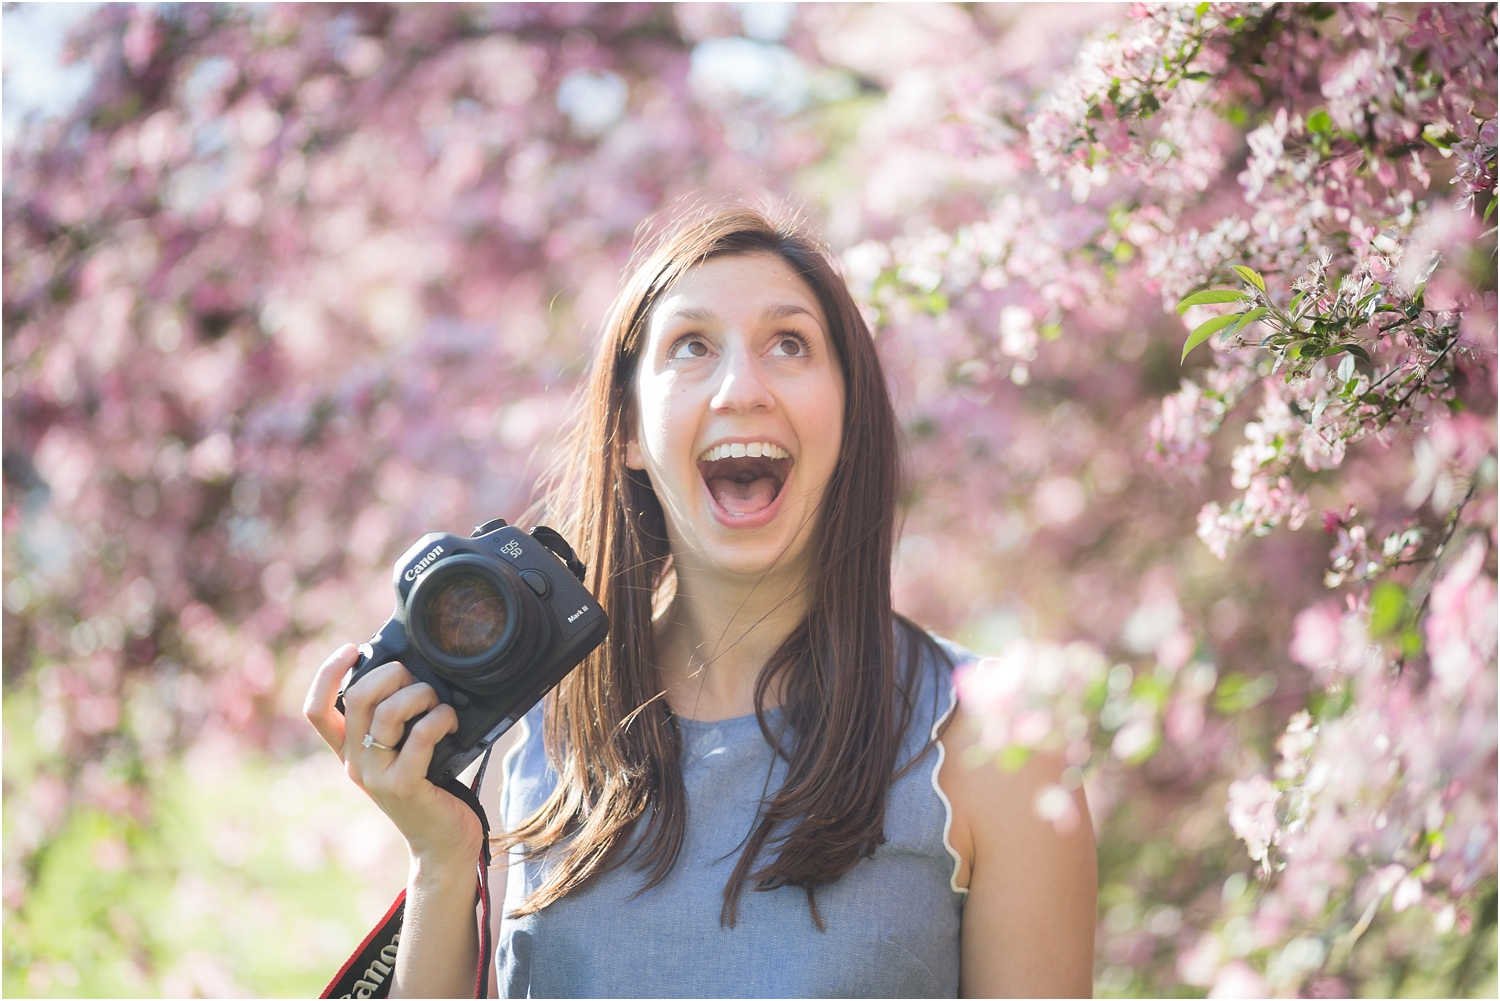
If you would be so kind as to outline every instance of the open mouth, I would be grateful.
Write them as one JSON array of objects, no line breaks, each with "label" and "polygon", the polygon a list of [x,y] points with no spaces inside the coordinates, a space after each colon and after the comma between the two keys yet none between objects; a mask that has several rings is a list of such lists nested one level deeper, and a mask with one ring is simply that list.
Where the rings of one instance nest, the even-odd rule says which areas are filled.
[{"label": "open mouth", "polygon": [[749,518],[766,511],[776,502],[786,482],[793,461],[787,452],[774,444],[756,442],[722,444],[708,450],[698,459],[698,467],[711,496],[727,515],[734,518]]}]

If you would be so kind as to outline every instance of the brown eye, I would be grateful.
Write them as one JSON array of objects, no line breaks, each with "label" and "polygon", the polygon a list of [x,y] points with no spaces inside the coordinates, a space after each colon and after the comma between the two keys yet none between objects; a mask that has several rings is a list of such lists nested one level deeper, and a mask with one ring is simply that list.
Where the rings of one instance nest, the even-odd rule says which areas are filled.
[{"label": "brown eye", "polygon": [[804,354],[804,347],[802,343],[799,339],[792,337],[784,337],[780,342],[779,347],[782,353],[787,356],[798,356]]},{"label": "brown eye", "polygon": [[706,343],[702,340],[695,337],[677,342],[672,348],[668,357],[674,360],[706,357],[710,352]]}]

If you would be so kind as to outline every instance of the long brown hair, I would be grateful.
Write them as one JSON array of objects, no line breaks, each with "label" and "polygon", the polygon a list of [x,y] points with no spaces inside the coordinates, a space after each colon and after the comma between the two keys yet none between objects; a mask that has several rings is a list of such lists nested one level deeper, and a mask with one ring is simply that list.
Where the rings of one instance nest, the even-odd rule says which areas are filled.
[{"label": "long brown hair", "polygon": [[[782,788],[765,801],[726,887],[721,922],[733,925],[742,888],[804,887],[817,925],[815,886],[836,880],[882,845],[886,798],[912,712],[921,649],[933,646],[927,635],[892,612],[890,574],[899,484],[898,427],[873,340],[831,256],[796,226],[745,208],[700,213],[679,223],[643,254],[609,313],[565,461],[546,505],[547,515],[579,548],[589,567],[588,584],[612,619],[610,638],[549,696],[544,744],[561,781],[534,815],[496,840],[498,850],[520,845],[530,854],[558,848],[546,880],[516,908],[517,915],[534,912],[632,859],[650,888],[668,875],[683,845],[687,801],[680,767],[681,735],[658,681],[652,620],[653,598],[671,566],[664,511],[646,476],[624,465],[633,416],[635,375],[652,307],[685,270],[714,257],[775,254],[802,277],[821,305],[846,386],[842,448],[812,531],[806,617],[767,662],[756,681],[755,704],[762,731],[788,765]],[[766,697],[779,683],[784,726],[773,736],[763,715]],[[775,831],[775,857],[761,858]]]}]

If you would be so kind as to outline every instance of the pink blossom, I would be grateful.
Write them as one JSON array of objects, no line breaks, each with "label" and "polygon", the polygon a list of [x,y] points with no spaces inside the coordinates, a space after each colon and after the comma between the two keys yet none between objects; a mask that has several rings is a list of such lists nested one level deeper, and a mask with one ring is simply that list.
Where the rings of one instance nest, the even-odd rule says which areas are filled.
[{"label": "pink blossom", "polygon": [[1081,820],[1073,795],[1061,786],[1052,785],[1044,788],[1037,795],[1035,806],[1038,817],[1050,823],[1059,834],[1067,834],[1076,828]]},{"label": "pink blossom", "polygon": [[1431,424],[1426,435],[1417,439],[1413,448],[1414,470],[1413,480],[1404,498],[1408,506],[1415,508],[1431,498],[1434,510],[1445,510],[1467,489],[1468,481],[1485,455],[1493,452],[1495,445],[1494,424],[1468,412],[1455,416],[1439,415]]},{"label": "pink blossom", "polygon": [[1197,535],[1215,556],[1222,560],[1226,558],[1229,544],[1242,534],[1236,519],[1226,516],[1216,502],[1209,502],[1200,511],[1198,516]]},{"label": "pink blossom", "polygon": [[1208,998],[1262,998],[1269,995],[1265,979],[1244,962],[1234,961],[1220,969],[1208,994]]},{"label": "pink blossom", "polygon": [[961,666],[955,671],[954,682],[960,700],[964,702],[970,712],[1001,718],[1010,718],[1024,693],[1026,681],[1024,664],[1015,659],[984,658]]},{"label": "pink blossom", "polygon": [[[1087,733],[1085,717],[1080,712],[1084,698],[1105,667],[1098,651],[1083,642],[1062,646],[1020,640],[1007,646],[999,656],[984,658],[958,667],[953,680],[966,714],[981,722],[981,743],[995,752],[1013,746],[1025,748],[1049,747],[1059,749],[1068,741],[1079,741]],[[1068,734],[1069,721],[1085,723],[1084,730]]]},{"label": "pink blossom", "polygon": [[1413,875],[1409,875],[1398,884],[1392,895],[1392,909],[1399,913],[1421,901],[1423,894],[1422,881]]},{"label": "pink blossom", "polygon": [[1150,455],[1154,462],[1191,466],[1201,464],[1209,454],[1209,438],[1217,431],[1227,409],[1224,399],[1206,395],[1196,382],[1184,381],[1181,391],[1163,398],[1160,411],[1153,417],[1148,431],[1153,447]]},{"label": "pink blossom", "polygon": [[1294,625],[1294,636],[1290,651],[1293,659],[1310,668],[1318,668],[1337,659],[1341,646],[1341,628],[1342,616],[1337,606],[1329,601],[1299,612]]},{"label": "pink blossom", "polygon": [[1200,987],[1209,987],[1215,982],[1223,959],[1223,944],[1219,937],[1212,933],[1204,933],[1199,935],[1193,945],[1179,954],[1176,963],[1176,971],[1184,983]]},{"label": "pink blossom", "polygon": [[1206,717],[1201,698],[1179,697],[1172,702],[1165,716],[1164,730],[1168,739],[1180,747],[1189,748],[1197,741],[1203,731]]},{"label": "pink blossom", "polygon": [[1270,527],[1285,519],[1289,528],[1295,530],[1302,526],[1309,510],[1309,505],[1306,495],[1294,491],[1290,479],[1284,476],[1273,481],[1264,477],[1258,477],[1251,481],[1244,497],[1243,508],[1250,524],[1256,528]]},{"label": "pink blossom", "polygon": [[1267,864],[1267,851],[1278,839],[1278,825],[1276,815],[1276,806],[1281,794],[1264,776],[1256,775],[1248,779],[1232,782],[1229,787],[1229,801],[1226,809],[1231,829],[1245,842],[1251,859]]},{"label": "pink blossom", "polygon": [[1496,648],[1496,589],[1489,577],[1481,576],[1487,549],[1483,540],[1473,539],[1461,556],[1432,588],[1426,629],[1434,676],[1445,691],[1455,694],[1468,690],[1483,675],[1491,672]]}]

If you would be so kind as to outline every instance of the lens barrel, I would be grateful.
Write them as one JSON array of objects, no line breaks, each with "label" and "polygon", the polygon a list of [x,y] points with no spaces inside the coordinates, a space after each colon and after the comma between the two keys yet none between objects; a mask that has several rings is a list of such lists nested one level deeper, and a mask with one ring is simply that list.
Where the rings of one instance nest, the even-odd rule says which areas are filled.
[{"label": "lens barrel", "polygon": [[458,553],[440,560],[420,575],[407,596],[406,627],[415,648],[439,676],[467,690],[482,693],[501,687],[516,671],[525,668],[547,639],[548,628],[537,598],[511,566],[473,553]]},{"label": "lens barrel", "polygon": [[470,658],[490,651],[503,635],[509,617],[503,596],[493,582],[475,572],[448,573],[428,595],[422,607],[425,631],[432,644],[446,656],[458,659]]}]

